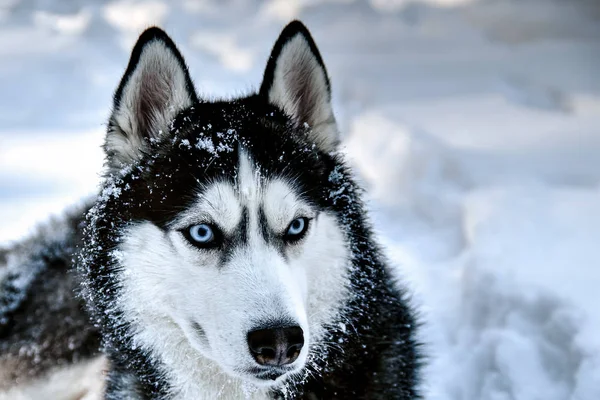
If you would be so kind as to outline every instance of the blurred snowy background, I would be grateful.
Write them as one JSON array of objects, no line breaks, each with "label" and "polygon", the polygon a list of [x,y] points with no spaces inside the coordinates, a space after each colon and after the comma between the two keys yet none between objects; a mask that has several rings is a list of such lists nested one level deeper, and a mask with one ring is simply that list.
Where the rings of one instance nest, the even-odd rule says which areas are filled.
[{"label": "blurred snowy background", "polygon": [[258,87],[268,53],[281,28],[292,18],[301,18],[312,31],[329,69],[346,151],[369,190],[375,224],[401,277],[410,283],[426,323],[423,335],[432,362],[424,377],[429,400],[600,400],[600,100],[600,0],[356,0],[186,1],[0,0],[0,244],[22,237],[40,221],[95,190],[102,164],[101,144],[113,92],[126,65],[130,49],[139,31],[154,23],[164,27],[175,39],[187,60],[199,91],[206,96],[228,96]]}]

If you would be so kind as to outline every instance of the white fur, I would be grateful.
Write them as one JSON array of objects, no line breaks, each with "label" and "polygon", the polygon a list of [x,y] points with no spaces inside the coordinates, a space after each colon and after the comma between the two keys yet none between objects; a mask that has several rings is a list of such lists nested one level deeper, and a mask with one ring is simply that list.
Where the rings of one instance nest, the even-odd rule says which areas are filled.
[{"label": "white fur", "polygon": [[[178,112],[192,105],[192,99],[186,87],[186,72],[170,49],[160,40],[156,39],[145,45],[135,69],[129,78],[123,90],[120,105],[113,112],[111,118],[112,124],[106,138],[107,151],[116,153],[111,161],[113,167],[119,168],[136,160],[141,156],[141,152],[147,144],[145,140],[157,139],[162,132],[168,132],[168,125]],[[140,107],[143,103],[155,105],[151,109],[141,113]]]},{"label": "white fur", "polygon": [[39,378],[12,387],[3,392],[0,392],[0,400],[33,400],[41,399],[64,400],[99,400],[103,398],[104,380],[104,373],[107,368],[107,363],[105,357],[99,357],[84,362],[62,367],[57,367]]},{"label": "white fur", "polygon": [[[247,333],[263,320],[287,318],[295,321],[304,330],[305,344],[299,357],[292,365],[298,373],[306,363],[309,351],[319,344],[328,323],[334,321],[347,294],[347,266],[349,254],[342,231],[333,216],[323,212],[319,213],[301,200],[290,183],[282,179],[266,180],[245,153],[241,152],[236,187],[224,182],[214,182],[202,191],[196,204],[181,215],[166,233],[148,222],[131,226],[123,236],[123,242],[115,256],[125,269],[120,278],[124,291],[119,305],[135,332],[133,345],[145,348],[165,365],[165,374],[172,384],[175,399],[265,399],[268,382],[260,381],[244,371],[257,365],[250,354],[246,341]],[[202,251],[189,244],[178,230],[209,219],[227,232],[237,227],[244,206],[249,210],[249,226],[248,245],[237,250],[222,268],[218,268],[219,252]],[[305,239],[284,257],[263,239],[258,226],[258,208],[264,207],[270,229],[281,233],[293,219],[299,216],[315,217]],[[199,336],[190,321],[198,322],[206,334],[206,338]],[[290,378],[288,374],[276,380],[275,385]]]},{"label": "white fur", "polygon": [[284,45],[276,61],[276,66],[274,71],[273,82],[268,94],[270,103],[277,105],[300,124],[307,123],[311,129],[310,134],[315,143],[325,151],[334,151],[338,141],[338,131],[330,101],[330,94],[327,85],[326,71],[322,68],[312,51],[305,37],[301,34],[297,34]]}]

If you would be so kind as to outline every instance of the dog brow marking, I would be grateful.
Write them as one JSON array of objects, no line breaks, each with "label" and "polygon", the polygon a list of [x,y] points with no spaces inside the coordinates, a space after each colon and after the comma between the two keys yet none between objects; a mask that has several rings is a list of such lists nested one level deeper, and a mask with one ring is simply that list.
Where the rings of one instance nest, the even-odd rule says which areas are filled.
[{"label": "dog brow marking", "polygon": [[266,215],[263,207],[261,206],[258,211],[258,222],[260,230],[260,231],[264,239],[267,243],[271,242],[272,238],[272,234],[269,230],[269,227]]},{"label": "dog brow marking", "polygon": [[283,243],[279,240],[275,232],[272,230],[267,217],[264,204],[266,192],[269,188],[269,184],[261,178],[259,169],[255,166],[251,157],[246,151],[240,149],[239,154],[238,181],[238,186],[240,194],[240,201],[247,213],[247,240],[253,238],[252,233],[263,239],[265,243],[272,245],[277,248],[280,253],[285,256]]},{"label": "dog brow marking", "polygon": [[242,205],[242,212],[241,217],[237,226],[231,234],[226,236],[220,259],[220,267],[223,267],[233,256],[237,248],[248,244],[248,240],[250,227],[249,224],[249,212],[248,207]]},{"label": "dog brow marking", "polygon": [[245,244],[248,242],[249,230],[250,229],[249,222],[249,212],[248,207],[244,206],[243,208],[242,215],[239,226],[239,244]]},{"label": "dog brow marking", "polygon": [[277,235],[269,226],[268,220],[264,208],[264,206],[260,206],[258,210],[258,221],[259,229],[266,243],[274,247],[283,257],[287,262],[287,255],[285,251],[285,246],[282,239],[277,237]]}]

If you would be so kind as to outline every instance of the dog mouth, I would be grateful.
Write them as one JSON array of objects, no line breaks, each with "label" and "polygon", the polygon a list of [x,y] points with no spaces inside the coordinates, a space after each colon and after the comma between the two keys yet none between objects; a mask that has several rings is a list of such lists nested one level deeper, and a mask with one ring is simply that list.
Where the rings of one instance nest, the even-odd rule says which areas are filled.
[{"label": "dog mouth", "polygon": [[256,367],[245,371],[246,374],[251,376],[260,382],[268,384],[273,382],[277,380],[281,377],[297,369],[295,368],[288,368],[274,367],[262,368]]}]

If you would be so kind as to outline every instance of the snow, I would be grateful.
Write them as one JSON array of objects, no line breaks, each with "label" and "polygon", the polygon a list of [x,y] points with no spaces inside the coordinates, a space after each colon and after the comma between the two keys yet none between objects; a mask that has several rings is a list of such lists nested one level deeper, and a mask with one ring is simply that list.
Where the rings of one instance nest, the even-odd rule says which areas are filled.
[{"label": "snow", "polygon": [[213,140],[207,137],[202,139],[202,137],[198,139],[196,146],[199,149],[203,149],[207,151],[212,154],[217,154],[215,150]]},{"label": "snow", "polygon": [[268,53],[281,28],[290,18],[301,18],[308,25],[321,49],[331,77],[335,109],[343,136],[343,147],[368,190],[372,218],[399,276],[409,283],[425,323],[422,336],[431,360],[424,378],[428,400],[600,399],[600,292],[597,288],[600,277],[600,119],[600,6],[596,0],[372,0],[216,1],[51,1],[9,0],[0,4],[0,244],[24,236],[39,221],[96,190],[102,165],[101,145],[112,93],[126,65],[129,50],[139,31],[154,22],[163,25],[179,44],[202,95],[233,96],[257,87]]}]

